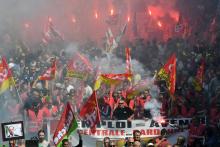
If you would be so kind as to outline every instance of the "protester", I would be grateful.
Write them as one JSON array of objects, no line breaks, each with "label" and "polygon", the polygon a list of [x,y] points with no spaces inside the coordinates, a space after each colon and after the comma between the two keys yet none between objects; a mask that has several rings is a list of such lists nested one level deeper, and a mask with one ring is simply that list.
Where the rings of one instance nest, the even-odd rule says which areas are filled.
[{"label": "protester", "polygon": [[126,142],[125,145],[125,147],[133,147],[134,143],[134,139],[135,138],[129,137]]},{"label": "protester", "polygon": [[185,147],[185,137],[183,136],[178,136],[177,141],[175,145],[178,145],[180,147]]},{"label": "protester", "polygon": [[110,138],[108,137],[104,137],[103,142],[103,146],[106,147],[110,147]]},{"label": "protester", "polygon": [[[71,144],[68,139],[63,139],[62,142],[62,147],[72,147]],[[77,147],[82,147],[83,145],[83,143],[82,138],[80,133],[78,131],[79,137],[79,141],[78,145],[74,146]]]},{"label": "protester", "polygon": [[133,134],[134,141],[137,141],[137,145],[139,141],[141,146],[141,147],[145,147],[146,145],[146,143],[145,142],[141,140],[141,132],[139,130],[135,130],[134,129]]},{"label": "protester", "polygon": [[110,147],[117,147],[116,144],[116,142],[111,140],[110,141]]},{"label": "protester", "polygon": [[119,102],[119,106],[114,110],[113,114],[113,118],[117,120],[127,120],[131,121],[132,120],[134,115],[133,112],[129,107],[125,106],[124,105],[125,101],[124,103],[124,100],[120,100]]},{"label": "protester", "polygon": [[[76,53],[69,50],[65,41],[61,43],[55,39],[50,39],[51,42],[46,45],[36,43],[32,46],[29,41],[30,47],[23,43],[16,43],[23,37],[16,36],[14,41],[12,36],[10,45],[0,51],[2,56],[7,53],[8,65],[12,72],[16,90],[11,83],[9,92],[1,93],[0,98],[1,107],[0,112],[2,120],[16,118],[22,119],[24,117],[27,121],[27,136],[32,136],[43,126],[43,122],[48,118],[56,120],[59,119],[65,107],[67,101],[71,102],[74,112],[77,116],[82,104],[88,99],[93,89],[87,85],[92,85],[98,76],[103,73],[112,73],[124,71],[122,64],[114,63],[115,59],[120,59],[124,58],[124,47],[131,47],[132,69],[133,74],[139,74],[139,79],[132,82],[135,79],[129,77],[117,80],[112,83],[105,79],[97,93],[98,104],[102,120],[126,120],[130,121],[138,119],[145,120],[152,119],[152,109],[144,108],[152,100],[157,100],[161,105],[159,114],[165,118],[202,117],[206,118],[205,125],[200,124],[198,120],[193,120],[189,127],[189,145],[199,145],[204,141],[206,145],[211,146],[217,142],[220,118],[220,70],[219,61],[220,57],[219,50],[219,23],[217,11],[217,2],[210,3],[202,2],[194,3],[189,1],[190,9],[195,8],[205,14],[204,22],[199,21],[186,15],[184,11],[177,14],[184,22],[179,22],[183,26],[182,35],[169,35],[174,31],[162,32],[170,25],[164,23],[160,29],[161,33],[170,36],[166,39],[162,39],[138,38],[136,35],[135,39],[124,40],[111,55],[105,52],[99,45],[92,41],[79,43],[80,49],[79,54],[86,54],[82,61],[76,57]],[[169,84],[163,79],[160,80],[156,78],[158,72],[173,52],[177,57],[177,64],[175,90],[173,95],[169,90]],[[56,74],[49,80],[42,80],[40,77],[51,68],[51,62],[57,59]],[[131,98],[127,91],[140,84],[142,80],[148,80],[153,78],[154,82],[148,82],[141,88],[133,92]],[[74,76],[67,77],[70,60],[74,60],[72,64]],[[148,145],[154,145],[159,142],[163,144],[167,143],[166,137],[157,138],[157,143],[152,141]],[[174,146],[182,146],[183,140],[181,136]],[[204,70],[200,72],[198,70],[203,60],[205,63]],[[140,133],[138,138],[138,132],[134,137],[134,141],[140,141]],[[1,69],[0,79],[1,84],[4,76]],[[214,5],[212,12],[208,9],[209,5]],[[156,95],[153,94],[153,86],[156,86]],[[202,78],[198,80],[197,73],[200,73]],[[5,42],[1,40],[1,46],[5,46]],[[151,24],[147,26],[153,26],[154,21],[150,20]],[[105,67],[105,61],[110,65]],[[8,136],[9,137],[17,136],[16,134]],[[138,68],[143,66],[143,71]],[[40,144],[44,145],[45,139]],[[156,69],[157,71],[154,78],[153,77]],[[9,133],[13,130],[9,127]],[[135,64],[136,61],[142,64]],[[12,94],[14,89],[16,94]],[[69,144],[67,139],[65,144]],[[214,13],[209,16],[208,13]],[[137,73],[137,70],[143,72]],[[53,37],[57,38],[50,33]]]},{"label": "protester", "polygon": [[167,135],[168,135],[166,130],[164,129],[162,129],[161,132],[161,136],[155,139],[157,140],[155,140],[156,142],[155,146],[160,147],[165,147],[171,144],[169,142],[167,139]]},{"label": "protester", "polygon": [[50,145],[48,141],[46,141],[45,137],[45,133],[44,130],[39,130],[38,133],[38,140],[39,138],[38,146],[41,147],[50,147]]},{"label": "protester", "polygon": [[141,142],[137,141],[134,141],[134,143],[133,147],[142,147]]}]

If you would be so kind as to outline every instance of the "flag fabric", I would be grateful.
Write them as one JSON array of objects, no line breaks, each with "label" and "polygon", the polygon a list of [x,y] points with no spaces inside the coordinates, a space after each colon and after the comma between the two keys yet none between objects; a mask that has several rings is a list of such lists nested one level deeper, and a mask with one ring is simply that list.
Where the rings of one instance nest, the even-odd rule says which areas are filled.
[{"label": "flag fabric", "polygon": [[8,88],[9,90],[10,85],[14,85],[13,78],[12,74],[9,68],[8,67],[6,60],[3,56],[0,64],[0,94],[4,93]]},{"label": "flag fabric", "polygon": [[49,16],[48,21],[44,29],[42,41],[44,44],[48,44],[50,42],[55,39],[64,40],[64,38],[55,28],[52,22],[52,20]]},{"label": "flag fabric", "polygon": [[74,60],[69,60],[68,64],[67,65],[67,70],[66,77],[74,78],[78,78],[83,80],[86,76],[86,74],[82,72],[78,71],[76,66]]},{"label": "flag fabric", "polygon": [[176,55],[174,54],[172,54],[165,65],[162,67],[158,73],[158,78],[161,80],[165,80],[168,88],[170,92],[171,95],[172,93],[172,96],[175,92],[176,76]]},{"label": "flag fabric", "polygon": [[131,73],[131,61],[130,48],[126,48],[125,50],[126,54],[126,73]]},{"label": "flag fabric", "polygon": [[77,54],[77,55],[82,62],[86,65],[88,70],[92,71],[92,65],[89,60],[89,59],[84,56],[84,55],[79,53],[78,51]]},{"label": "flag fabric", "polygon": [[94,89],[94,90],[98,90],[100,87],[102,83],[104,83],[108,85],[116,85],[127,79],[133,75],[129,73],[125,73],[123,74],[103,74],[99,75],[99,76],[95,82]]},{"label": "flag fabric", "polygon": [[56,67],[56,60],[54,60],[51,66],[52,67],[49,67],[40,77],[39,75],[39,80],[51,80],[55,79]]},{"label": "flag fabric", "polygon": [[106,40],[107,38],[106,43],[106,50],[107,52],[111,52],[118,47],[118,43],[116,41],[110,28],[109,27],[106,33]]},{"label": "flag fabric", "polygon": [[137,84],[133,86],[126,91],[127,98],[131,99],[132,98],[135,96],[139,95],[140,93],[141,92],[146,89],[147,83],[147,81],[143,81],[145,80],[141,81]]},{"label": "flag fabric", "polygon": [[87,126],[89,126],[91,130],[95,130],[96,126],[100,121],[100,116],[98,104],[96,96],[96,91],[93,92],[93,93],[81,109],[80,112],[80,117],[86,122]]},{"label": "flag fabric", "polygon": [[67,139],[71,134],[72,132],[76,130],[78,126],[77,121],[74,116],[74,115],[73,111],[69,102],[68,102],[61,116],[60,120],[58,124],[55,132],[53,138],[53,143],[54,143],[56,147],[61,147],[61,144],[63,139]]},{"label": "flag fabric", "polygon": [[93,70],[92,65],[88,59],[86,57],[79,53],[76,53],[76,55],[73,59],[69,60],[68,64],[67,65],[67,72],[66,77],[72,77],[82,79],[82,80],[87,78],[88,74]]},{"label": "flag fabric", "polygon": [[94,90],[98,90],[103,82],[108,85],[114,85],[114,86],[118,84],[127,79],[127,80],[131,81],[132,74],[131,67],[131,63],[130,48],[126,48],[125,50],[126,54],[126,69],[125,73],[119,74],[111,74],[113,73],[107,74],[102,74],[98,75],[98,76],[95,82],[94,89]]},{"label": "flag fabric", "polygon": [[123,35],[125,34],[127,27],[127,23],[126,23],[121,30],[119,34],[116,38],[117,39],[115,39],[117,44],[119,44]]},{"label": "flag fabric", "polygon": [[195,79],[193,83],[194,86],[196,91],[201,91],[203,86],[204,77],[205,65],[205,61],[206,60],[202,59],[201,63],[197,71],[197,73]]}]

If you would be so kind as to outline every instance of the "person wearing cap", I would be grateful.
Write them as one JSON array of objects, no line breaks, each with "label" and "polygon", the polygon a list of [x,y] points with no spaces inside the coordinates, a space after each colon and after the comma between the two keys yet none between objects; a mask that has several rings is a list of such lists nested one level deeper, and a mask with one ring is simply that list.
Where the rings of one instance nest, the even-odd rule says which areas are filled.
[{"label": "person wearing cap", "polygon": [[134,114],[134,112],[128,107],[123,104],[125,103],[124,100],[121,99],[119,102],[119,106],[114,110],[113,115],[113,119],[120,120],[131,120],[133,118]]}]

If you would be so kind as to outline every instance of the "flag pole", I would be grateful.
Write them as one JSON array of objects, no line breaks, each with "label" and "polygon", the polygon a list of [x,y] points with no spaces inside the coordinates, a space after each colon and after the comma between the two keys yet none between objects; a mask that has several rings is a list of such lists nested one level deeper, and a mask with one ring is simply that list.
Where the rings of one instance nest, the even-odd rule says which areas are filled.
[{"label": "flag pole", "polygon": [[94,91],[95,93],[95,98],[97,106],[98,116],[100,122],[101,122],[100,111],[99,112],[99,107],[96,95],[96,91]]}]

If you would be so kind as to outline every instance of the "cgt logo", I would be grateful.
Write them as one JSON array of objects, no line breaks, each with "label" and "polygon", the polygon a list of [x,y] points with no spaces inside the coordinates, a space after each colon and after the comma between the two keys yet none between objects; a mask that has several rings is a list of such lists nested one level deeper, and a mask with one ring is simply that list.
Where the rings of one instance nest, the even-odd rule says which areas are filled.
[{"label": "cgt logo", "polygon": [[71,111],[69,111],[67,115],[66,119],[63,125],[63,129],[62,127],[57,133],[56,136],[53,141],[54,141],[54,144],[57,145],[63,138],[68,132],[68,130],[69,130],[72,123],[74,117]]},{"label": "cgt logo", "polygon": [[88,114],[86,114],[85,118],[84,118],[86,122],[87,127],[88,126],[92,126],[90,127],[95,126],[97,118],[97,109],[95,108],[92,113]]}]

